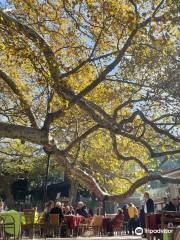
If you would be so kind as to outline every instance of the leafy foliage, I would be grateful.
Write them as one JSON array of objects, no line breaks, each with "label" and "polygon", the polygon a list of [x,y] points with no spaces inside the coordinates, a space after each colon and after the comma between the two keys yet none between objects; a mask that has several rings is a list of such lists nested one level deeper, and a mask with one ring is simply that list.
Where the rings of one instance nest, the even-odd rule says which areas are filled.
[{"label": "leafy foliage", "polygon": [[[29,0],[25,1],[11,0],[11,10],[0,10],[0,56],[1,60],[0,81],[1,86],[0,97],[0,112],[2,122],[27,127],[33,127],[32,132],[36,129],[44,131],[47,137],[46,142],[51,145],[50,138],[55,139],[54,159],[69,172],[71,176],[87,184],[82,171],[94,177],[103,190],[114,194],[123,193],[139,179],[161,170],[160,169],[163,157],[179,154],[178,144],[179,105],[179,94],[177,90],[179,85],[176,72],[178,67],[178,28],[177,24],[178,8],[178,2],[170,0],[164,1],[148,0],[144,1],[106,0],[69,0],[47,1]],[[31,151],[38,151],[39,146],[19,145],[15,142],[16,148],[27,155]],[[29,163],[24,161],[23,171],[29,170],[40,160],[37,154]],[[21,167],[18,162],[17,168],[21,173]],[[42,142],[43,147],[47,150],[47,145]],[[89,182],[88,187],[95,191]],[[81,169],[82,176],[77,172]]]}]

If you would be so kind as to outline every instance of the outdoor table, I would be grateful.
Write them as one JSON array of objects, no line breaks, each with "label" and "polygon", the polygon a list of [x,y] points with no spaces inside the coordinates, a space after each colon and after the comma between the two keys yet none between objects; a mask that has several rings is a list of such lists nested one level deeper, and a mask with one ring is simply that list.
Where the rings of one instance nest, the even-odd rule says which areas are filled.
[{"label": "outdoor table", "polygon": [[154,230],[159,229],[159,226],[161,222],[161,217],[162,213],[153,213],[151,214],[145,214],[145,220],[146,228],[149,229]]},{"label": "outdoor table", "polygon": [[[16,211],[12,210],[8,211],[6,211],[0,212],[0,217],[4,219],[5,220],[5,224],[9,224],[14,222],[11,221],[14,220],[15,228],[15,235],[16,237],[19,236],[20,232],[21,220],[20,213]],[[14,229],[11,227],[5,226],[5,232],[9,234],[14,235]]]},{"label": "outdoor table", "polygon": [[72,230],[76,228],[84,221],[84,217],[82,216],[68,215],[67,216],[66,214],[65,219],[67,223],[69,228]]},{"label": "outdoor table", "polygon": [[[145,214],[145,225],[146,229],[151,230],[156,230],[160,228],[161,221],[161,217],[162,213],[149,213]],[[149,238],[154,236],[154,234],[153,232],[150,236],[150,233],[147,233],[147,239],[151,239]]]}]

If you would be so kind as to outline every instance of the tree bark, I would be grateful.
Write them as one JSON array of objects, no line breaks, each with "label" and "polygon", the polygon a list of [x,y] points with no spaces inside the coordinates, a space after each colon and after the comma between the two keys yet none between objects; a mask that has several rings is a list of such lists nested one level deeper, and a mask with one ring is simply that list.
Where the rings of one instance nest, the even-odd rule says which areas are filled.
[{"label": "tree bark", "polygon": [[0,176],[0,192],[4,194],[5,194],[6,198],[6,201],[5,201],[7,205],[8,208],[10,209],[14,207],[14,200],[13,196],[11,192],[11,185],[13,181],[13,178],[11,178],[7,176]]},{"label": "tree bark", "polygon": [[48,134],[45,130],[41,130],[36,128],[27,127],[23,126],[10,124],[6,123],[0,122],[0,137],[5,138],[15,139],[19,139],[23,141],[28,141],[33,143],[42,145],[47,144],[48,144]]},{"label": "tree bark", "polygon": [[75,204],[77,195],[78,186],[78,182],[76,181],[73,180],[75,179],[71,179],[71,186],[69,194],[70,198],[70,204],[73,205]]}]

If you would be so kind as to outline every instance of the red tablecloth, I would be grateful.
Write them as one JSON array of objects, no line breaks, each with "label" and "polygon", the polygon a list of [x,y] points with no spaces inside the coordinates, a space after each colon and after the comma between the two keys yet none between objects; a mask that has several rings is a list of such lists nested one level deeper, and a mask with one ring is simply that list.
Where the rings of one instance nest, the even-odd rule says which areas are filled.
[{"label": "red tablecloth", "polygon": [[79,226],[81,222],[82,223],[84,221],[84,217],[83,216],[79,216],[69,215],[64,217],[66,218],[65,219],[70,229],[73,229]]},{"label": "red tablecloth", "polygon": [[152,214],[146,214],[145,219],[146,217],[146,228],[154,230],[157,229],[159,229],[159,226],[157,226],[161,223],[161,219],[160,219],[162,214],[160,213],[154,213]]}]

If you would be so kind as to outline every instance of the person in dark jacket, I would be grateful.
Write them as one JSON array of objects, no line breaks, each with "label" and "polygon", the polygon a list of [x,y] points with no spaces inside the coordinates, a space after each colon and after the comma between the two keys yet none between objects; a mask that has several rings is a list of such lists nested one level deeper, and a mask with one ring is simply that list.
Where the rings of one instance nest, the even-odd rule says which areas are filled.
[{"label": "person in dark jacket", "polygon": [[147,192],[145,192],[144,195],[144,213],[154,213],[154,201],[149,197],[149,193]]},{"label": "person in dark jacket", "polygon": [[93,214],[93,209],[90,208],[88,213],[89,217],[93,217],[94,213]]},{"label": "person in dark jacket", "polygon": [[84,203],[82,202],[78,202],[78,205],[76,211],[76,215],[80,215],[85,217],[86,219],[88,216],[88,212],[86,207]]},{"label": "person in dark jacket", "polygon": [[73,215],[73,214],[70,209],[70,206],[66,206],[64,209],[63,214],[66,215]]},{"label": "person in dark jacket", "polygon": [[144,230],[145,226],[145,216],[144,211],[144,207],[143,204],[141,209],[140,210],[139,217],[140,223],[140,225]]},{"label": "person in dark jacket", "polygon": [[176,208],[172,202],[166,198],[164,198],[165,204],[165,208],[164,206],[163,210],[168,211],[176,211]]},{"label": "person in dark jacket", "polygon": [[122,209],[123,210],[124,218],[124,229],[126,233],[127,235],[128,233],[129,228],[128,223],[129,219],[128,210],[128,205],[124,205]]},{"label": "person in dark jacket", "polygon": [[55,205],[55,207],[51,209],[50,214],[59,214],[59,220],[61,223],[64,218],[64,216],[61,206],[61,202],[56,202]]}]

